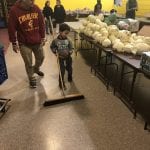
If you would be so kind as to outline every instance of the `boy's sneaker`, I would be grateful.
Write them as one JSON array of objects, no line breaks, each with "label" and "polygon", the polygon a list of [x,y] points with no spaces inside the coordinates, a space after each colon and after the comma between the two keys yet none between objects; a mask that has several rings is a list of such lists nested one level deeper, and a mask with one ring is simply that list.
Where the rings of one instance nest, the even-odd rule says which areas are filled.
[{"label": "boy's sneaker", "polygon": [[44,76],[44,73],[41,71],[35,71],[35,73],[42,77]]},{"label": "boy's sneaker", "polygon": [[34,79],[30,81],[30,88],[36,88],[37,87],[36,80],[37,79]]},{"label": "boy's sneaker", "polygon": [[72,82],[72,76],[69,75],[68,78],[68,82]]}]

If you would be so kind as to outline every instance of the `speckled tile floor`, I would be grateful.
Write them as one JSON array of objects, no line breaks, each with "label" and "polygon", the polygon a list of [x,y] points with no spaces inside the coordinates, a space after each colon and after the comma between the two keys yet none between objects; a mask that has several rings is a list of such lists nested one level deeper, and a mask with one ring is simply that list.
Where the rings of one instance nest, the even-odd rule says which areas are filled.
[{"label": "speckled tile floor", "polygon": [[96,77],[90,73],[90,68],[80,54],[77,57],[73,56],[73,66],[74,70],[73,74],[74,82],[71,84],[67,83],[67,93],[73,93],[78,91],[85,95],[85,99],[80,101],[76,101],[44,108],[43,105],[44,100],[62,95],[58,87],[58,80],[57,82],[58,72],[55,56],[49,51],[49,43],[48,41],[45,47],[45,60],[41,69],[45,74],[44,78],[38,78],[38,87],[35,89],[29,89],[23,62],[20,55],[12,52],[11,45],[6,55],[6,58],[9,78],[0,88],[0,97],[11,98],[10,106],[7,112],[0,120],[0,150],[150,150],[150,133],[143,130],[144,122],[140,119],[134,120],[132,114],[124,104],[116,97],[112,93],[107,91],[103,83]]}]

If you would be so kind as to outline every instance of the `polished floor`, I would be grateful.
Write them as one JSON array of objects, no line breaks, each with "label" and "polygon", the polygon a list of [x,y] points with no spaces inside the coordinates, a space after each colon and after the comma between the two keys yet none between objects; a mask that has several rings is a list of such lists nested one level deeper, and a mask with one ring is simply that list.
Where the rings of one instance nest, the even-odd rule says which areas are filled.
[{"label": "polished floor", "polygon": [[6,60],[9,78],[4,84],[0,86],[0,97],[11,98],[8,110],[5,115],[0,118],[0,150],[150,150],[150,132],[143,130],[144,122],[140,116],[135,120],[132,113],[129,110],[113,93],[107,91],[103,83],[96,77],[90,73],[90,68],[81,54],[78,53],[77,57],[73,54],[73,66],[74,70],[73,75],[74,82],[70,84],[66,81],[67,89],[66,93],[75,93],[79,92],[85,95],[85,99],[49,107],[43,107],[43,102],[48,99],[61,96],[61,93],[58,87],[58,71],[55,57],[49,49],[50,36],[44,48],[45,52],[45,60],[41,69],[45,74],[45,78],[39,78],[37,75],[38,83],[38,87],[35,89],[29,89],[28,83],[23,62],[20,55],[13,52],[11,46],[9,46],[6,56]]}]

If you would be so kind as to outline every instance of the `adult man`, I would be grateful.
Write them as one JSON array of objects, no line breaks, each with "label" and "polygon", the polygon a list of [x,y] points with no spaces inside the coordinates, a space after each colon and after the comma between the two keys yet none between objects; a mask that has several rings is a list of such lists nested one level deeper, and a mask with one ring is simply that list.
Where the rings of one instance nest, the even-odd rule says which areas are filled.
[{"label": "adult man", "polygon": [[99,15],[101,13],[102,5],[101,0],[97,0],[97,2],[95,6],[94,7],[94,15]]},{"label": "adult man", "polygon": [[138,9],[138,5],[137,0],[128,0],[126,4],[126,18],[130,18],[135,19],[136,13],[135,13]]},{"label": "adult man", "polygon": [[[34,73],[36,73],[40,76],[44,76],[44,73],[39,70],[40,65],[41,66],[44,59],[43,48],[42,48],[45,43],[45,30],[44,19],[40,9],[34,4],[34,0],[18,0],[11,9],[9,13],[8,28],[9,38],[12,43],[13,49],[14,52],[18,53],[19,50],[24,61],[27,74],[29,79],[29,83],[31,88],[36,88],[36,79],[34,75]],[[32,51],[35,57],[35,64],[36,65],[32,66]]]},{"label": "adult man", "polygon": [[52,20],[53,16],[53,11],[51,7],[50,6],[50,1],[48,0],[45,2],[45,5],[43,9],[43,14],[45,18],[46,32],[46,34],[49,34],[49,29],[50,31],[51,35],[52,33],[52,29],[50,21],[50,17]]}]

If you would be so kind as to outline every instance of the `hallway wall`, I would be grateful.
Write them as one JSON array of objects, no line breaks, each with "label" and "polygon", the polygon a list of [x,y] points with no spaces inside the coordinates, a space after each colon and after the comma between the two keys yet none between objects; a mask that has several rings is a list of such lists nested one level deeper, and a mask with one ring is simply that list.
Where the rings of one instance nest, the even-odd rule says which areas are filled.
[{"label": "hallway wall", "polygon": [[[61,2],[64,6],[66,10],[70,10],[69,9],[73,10],[78,8],[82,8],[81,9],[86,7],[92,9],[94,9],[94,5],[95,5],[97,0],[80,0],[68,2],[68,0],[61,0]],[[103,9],[109,11],[111,8],[112,10],[113,4],[113,0],[102,0]],[[35,0],[36,4],[39,4],[37,5],[41,8],[43,8],[44,4],[46,1],[46,0],[43,1],[39,0]],[[54,8],[55,3],[56,5],[56,0],[50,0],[52,8]]]},{"label": "hallway wall", "polygon": [[[138,11],[135,13],[139,16],[144,16],[145,14],[150,13],[150,0],[137,0],[138,4]],[[126,9],[126,1],[128,0],[122,0],[122,7],[119,7],[115,6],[115,9],[117,9],[119,13],[124,14]]]},{"label": "hallway wall", "polygon": [[[72,1],[68,3],[68,0],[61,0],[63,5],[64,5],[65,9],[67,10],[71,9],[72,10],[79,8],[83,8],[87,7],[91,9],[93,9],[95,4],[96,4],[96,0],[82,0]],[[122,6],[120,7],[114,6],[113,2],[115,1],[113,0],[102,0],[103,10],[108,11],[112,9],[113,8],[117,9],[119,13],[124,14],[125,14],[126,1],[128,0],[122,0]],[[138,5],[139,9],[138,8],[137,14],[138,16],[142,16],[148,13],[150,13],[150,1],[148,0],[136,0],[138,1]],[[46,0],[43,1],[39,0],[35,0],[36,4],[42,9]],[[54,8],[55,3],[56,5],[56,0],[50,0],[52,8]]]}]

